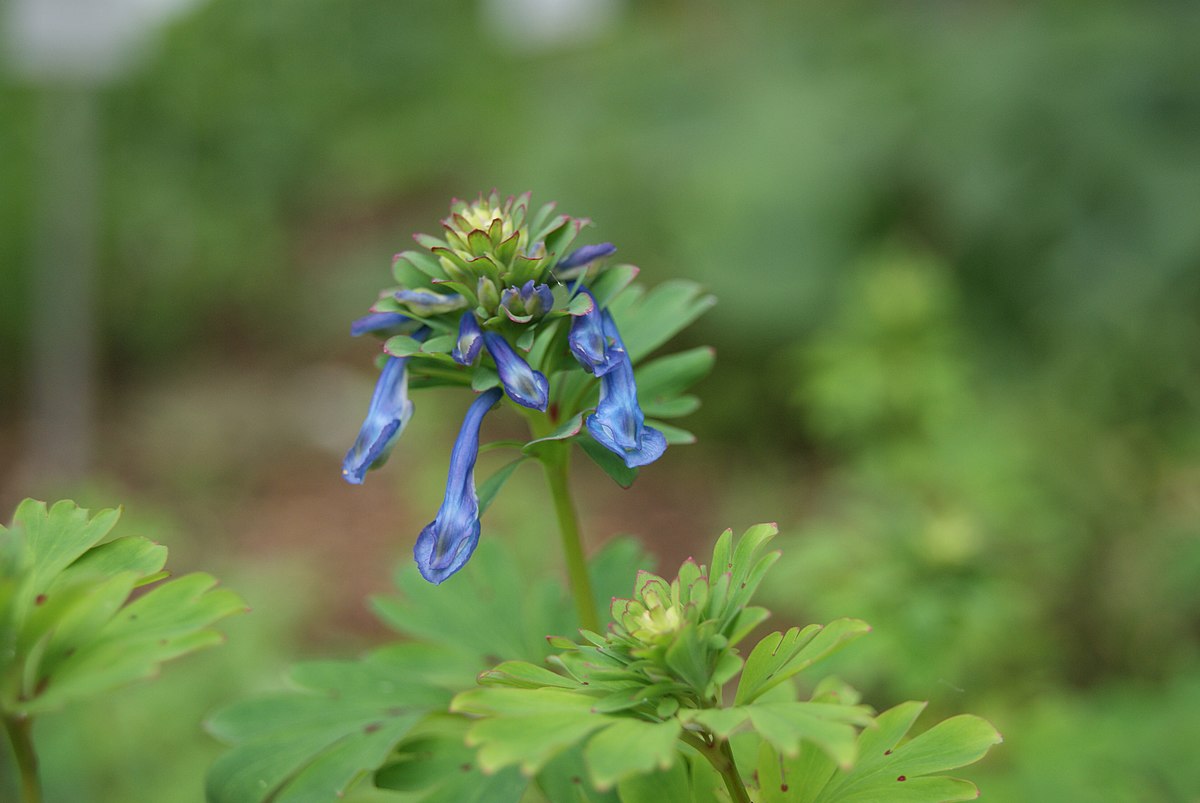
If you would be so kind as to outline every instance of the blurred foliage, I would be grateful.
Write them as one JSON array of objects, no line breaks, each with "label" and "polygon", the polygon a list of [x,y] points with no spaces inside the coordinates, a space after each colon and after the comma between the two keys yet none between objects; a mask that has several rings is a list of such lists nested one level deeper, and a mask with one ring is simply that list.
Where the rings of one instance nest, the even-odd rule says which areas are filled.
[{"label": "blurred foliage", "polygon": [[[730,475],[726,492],[781,504],[787,556],[768,590],[777,609],[803,608],[806,620],[858,615],[875,624],[873,672],[850,677],[885,698],[929,697],[948,710],[978,699],[1009,740],[993,781],[995,799],[1088,799],[1107,789],[1130,800],[1184,800],[1179,715],[1200,710],[1195,684],[1200,616],[1200,423],[1200,68],[1194,44],[1200,7],[1180,2],[840,4],[767,0],[734,8],[710,2],[626,3],[621,25],[579,45],[517,48],[485,31],[475,2],[212,1],[172,28],[137,75],[99,92],[103,117],[100,342],[112,393],[130,376],[167,374],[255,349],[274,364],[302,364],[328,352],[373,293],[388,258],[454,194],[531,189],[600,220],[624,259],[705,283],[722,301],[692,337],[719,344],[717,368],[693,424],[714,464],[753,467],[754,487]],[[0,86],[0,369],[10,378],[23,373],[40,90],[10,82]],[[196,478],[245,476],[255,455],[217,466],[210,441],[257,443],[285,426],[241,419],[225,400],[197,468],[178,456],[160,458],[184,489]],[[302,390],[337,378],[314,372],[281,386],[288,427],[326,434]],[[1138,734],[1127,761],[1105,761],[1124,727]],[[21,383],[0,382],[0,409],[16,409]],[[412,471],[413,498],[441,479]],[[799,471],[804,491],[784,484]]]}]

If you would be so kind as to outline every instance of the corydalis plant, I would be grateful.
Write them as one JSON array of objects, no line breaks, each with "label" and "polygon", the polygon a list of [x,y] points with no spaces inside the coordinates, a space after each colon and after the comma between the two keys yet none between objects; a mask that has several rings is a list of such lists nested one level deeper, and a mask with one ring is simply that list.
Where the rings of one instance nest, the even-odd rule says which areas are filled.
[{"label": "corydalis plant", "polygon": [[[768,614],[749,603],[756,588],[779,554],[760,552],[776,531],[774,525],[757,525],[735,543],[730,530],[720,537],[708,565],[686,561],[673,581],[640,571],[631,599],[613,599],[611,624],[605,634],[582,631],[584,642],[551,638],[562,652],[548,659],[553,670],[527,662],[509,661],[479,676],[483,688],[457,695],[451,710],[480,717],[467,731],[467,743],[479,747],[478,762],[486,772],[513,766],[534,777],[564,750],[581,750],[591,785],[601,792],[616,787],[622,802],[656,799],[718,801],[725,794],[734,801],[952,801],[973,799],[979,793],[971,783],[935,774],[978,760],[1001,737],[987,722],[973,716],[954,717],[901,745],[923,704],[906,703],[876,717],[849,688],[834,681],[822,682],[808,700],[799,699],[791,678],[869,630],[862,621],[848,619],[768,634],[743,658],[737,646]],[[725,689],[734,678],[739,678],[732,696]],[[732,740],[741,740],[736,757]]]},{"label": "corydalis plant", "polygon": [[[588,220],[555,213],[551,203],[531,212],[529,193],[501,200],[494,192],[473,202],[454,201],[439,236],[415,235],[422,249],[398,253],[392,265],[397,285],[384,290],[368,315],[352,324],[352,335],[372,333],[383,338],[384,363],[363,426],[342,467],[348,482],[361,484],[368,470],[382,466],[413,414],[408,388],[458,384],[482,394],[472,405],[454,449],[442,509],[418,539],[414,555],[423,577],[438,584],[463,567],[479,540],[479,515],[520,460],[537,458],[547,471],[568,552],[577,550],[578,537],[565,481],[569,444],[575,442],[620,484],[631,484],[639,467],[659,459],[669,444],[691,442],[691,434],[646,417],[670,418],[692,412],[698,402],[681,393],[711,366],[712,350],[701,349],[650,363],[635,372],[634,365],[713,303],[691,283],[671,282],[648,294],[632,283],[638,268],[605,262],[617,249],[608,243],[573,246]],[[520,445],[522,454],[478,492],[473,477],[481,420],[494,403],[504,398],[529,421],[530,441]],[[580,557],[568,556],[573,582],[587,584]],[[621,330],[634,333],[627,348]]]}]

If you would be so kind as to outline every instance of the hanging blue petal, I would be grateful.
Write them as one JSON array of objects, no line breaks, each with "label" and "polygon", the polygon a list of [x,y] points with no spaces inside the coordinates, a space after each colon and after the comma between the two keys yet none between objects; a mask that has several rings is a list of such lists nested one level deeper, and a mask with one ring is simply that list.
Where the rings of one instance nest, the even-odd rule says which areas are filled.
[{"label": "hanging blue petal", "polygon": [[558,262],[555,268],[556,271],[562,271],[581,266],[610,255],[618,249],[610,242],[592,245],[587,245],[576,249]]},{"label": "hanging blue petal", "polygon": [[371,313],[352,322],[350,331],[352,336],[357,337],[367,333],[383,331],[400,327],[412,321],[408,316],[398,313]]},{"label": "hanging blue petal", "polygon": [[451,357],[461,365],[471,365],[477,357],[483,344],[482,337],[482,332],[473,312],[468,310],[461,318],[456,344],[451,352]]},{"label": "hanging blue petal", "polygon": [[[589,372],[602,377],[615,367],[620,359],[625,356],[625,350],[617,335],[616,339],[606,332],[605,319],[606,313],[601,310],[588,290],[582,289],[580,293],[592,299],[592,309],[585,314],[572,317],[568,341],[569,349],[579,363]],[[616,333],[615,324],[610,328]]]},{"label": "hanging blue petal", "polygon": [[414,557],[422,576],[431,583],[439,584],[462,568],[477,546],[480,530],[478,499],[474,482],[474,469],[478,453],[480,426],[485,415],[503,395],[499,388],[492,388],[475,399],[468,410],[452,451],[444,500],[434,520],[421,531],[414,547]]},{"label": "hanging blue petal", "polygon": [[412,416],[414,406],[407,396],[406,358],[390,357],[385,364],[377,383],[366,417],[356,440],[343,461],[343,478],[351,484],[362,484],[367,471],[384,463],[396,441]]},{"label": "hanging blue petal", "polygon": [[663,454],[667,446],[665,436],[659,431],[644,424],[644,415],[638,402],[636,384],[631,362],[609,313],[605,310],[602,314],[605,334],[622,350],[614,357],[613,364],[601,378],[600,400],[594,413],[586,418],[585,424],[596,441],[619,456],[629,468],[646,465],[655,461]]},{"label": "hanging blue petal", "polygon": [[548,403],[549,388],[547,379],[542,373],[531,368],[515,351],[504,337],[494,332],[484,331],[483,336],[485,345],[496,364],[500,379],[508,396],[517,403],[523,406],[540,411],[545,411]]}]

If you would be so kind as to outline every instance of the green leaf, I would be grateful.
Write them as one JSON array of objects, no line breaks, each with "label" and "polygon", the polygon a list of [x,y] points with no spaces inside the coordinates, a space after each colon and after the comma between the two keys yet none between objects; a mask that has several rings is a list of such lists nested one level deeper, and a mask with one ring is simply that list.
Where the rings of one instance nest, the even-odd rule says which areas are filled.
[{"label": "green leaf", "polygon": [[155,674],[164,661],[221,642],[221,635],[210,627],[218,620],[244,610],[244,604],[230,591],[214,588],[216,581],[208,575],[194,574],[159,584],[131,602],[133,589],[161,581],[167,550],[145,539],[129,536],[106,542],[119,516],[119,510],[102,511],[94,516],[67,500],[50,507],[27,499],[18,506],[11,529],[0,527],[0,713],[30,717]]},{"label": "green leaf", "polygon": [[627,264],[620,264],[610,266],[602,270],[597,277],[588,283],[589,289],[598,304],[602,308],[608,307],[616,296],[626,289],[638,275],[639,269],[635,266]]},{"label": "green leaf", "polygon": [[643,295],[627,291],[612,302],[609,307],[632,359],[635,364],[695,320],[715,303],[715,297],[704,293],[700,285],[684,280],[672,280],[661,284]]},{"label": "green leaf", "polygon": [[595,306],[591,298],[587,295],[580,293],[572,298],[568,303],[565,310],[568,315],[574,316],[578,316],[586,314],[592,311]]},{"label": "green leaf", "polygon": [[710,372],[715,361],[715,351],[710,347],[704,346],[657,358],[639,366],[635,373],[640,404],[644,407],[676,397]]},{"label": "green leaf", "polygon": [[482,365],[477,365],[471,377],[471,387],[475,392],[480,393],[489,389],[500,385],[500,379],[498,373],[494,370]]},{"label": "green leaf", "polygon": [[798,756],[802,741],[810,742],[821,749],[843,768],[852,766],[857,755],[857,727],[864,727],[873,723],[871,712],[866,707],[807,702],[780,702],[776,703],[761,703],[747,707],[753,728],[783,755],[790,758]]},{"label": "green leaf", "polygon": [[612,724],[590,739],[585,749],[585,758],[592,781],[599,789],[608,789],[623,779],[657,770],[666,770],[673,765],[677,749],[677,741],[681,728],[679,720],[671,719],[661,723],[651,723],[635,719],[616,719]]},{"label": "green leaf", "polygon": [[484,775],[475,762],[475,751],[465,745],[464,740],[469,721],[461,717],[435,713],[418,724],[397,746],[389,762],[375,773],[374,780],[378,787],[399,792],[420,792],[420,803],[518,803],[530,782],[514,769]]},{"label": "green leaf", "polygon": [[694,803],[688,768],[682,757],[675,755],[670,767],[666,771],[632,776],[619,782],[617,788],[622,803]]},{"label": "green leaf", "polygon": [[576,689],[580,685],[576,681],[530,663],[521,661],[506,661],[480,675],[478,680],[481,686],[504,686],[529,689],[550,687],[557,688]]},{"label": "green leaf", "polygon": [[544,803],[553,803],[557,801],[572,801],[572,803],[622,803],[616,792],[611,790],[602,791],[592,787],[584,760],[582,747],[578,745],[567,749],[560,753],[548,763],[536,777],[536,785],[545,796]]},{"label": "green leaf", "polygon": [[751,702],[776,685],[806,669],[828,656],[846,644],[870,631],[870,626],[860,620],[852,619],[838,619],[824,627],[810,625],[804,629],[790,628],[786,634],[772,633],[759,642],[751,653],[740,681],[735,699],[737,705]]},{"label": "green leaf", "polygon": [[694,434],[684,429],[667,424],[664,422],[647,418],[645,424],[660,431],[664,436],[668,444],[675,445],[689,445],[695,443],[697,439]]},{"label": "green leaf", "polygon": [[477,491],[479,514],[482,515],[489,507],[499,491],[516,470],[527,458],[523,456],[511,461],[500,468],[479,486]]},{"label": "green leaf", "polygon": [[898,744],[925,707],[925,703],[907,702],[876,717],[876,728],[865,730],[859,737],[859,759],[851,770],[832,775],[811,799],[816,803],[866,803],[879,800],[890,800],[934,803],[975,799],[979,791],[969,782],[931,775],[970,764],[980,759],[994,745],[1002,741],[1000,734],[986,721],[974,716],[962,715],[946,720],[904,744]]},{"label": "green leaf", "polygon": [[630,488],[638,474],[638,468],[629,468],[618,456],[590,438],[580,438],[577,442],[584,452],[590,458],[611,478],[619,485],[624,488]]},{"label": "green leaf", "polygon": [[475,674],[495,664],[495,656],[540,663],[549,652],[545,635],[571,631],[577,626],[561,585],[551,578],[530,578],[523,572],[511,552],[494,540],[483,540],[465,569],[438,587],[425,581],[411,562],[404,562],[395,575],[399,596],[372,598],[371,605],[382,620],[402,633],[472,657],[473,662],[459,686],[466,689],[473,684]]},{"label": "green leaf", "polygon": [[384,342],[383,350],[388,354],[395,357],[408,357],[420,353],[422,346],[422,342],[408,335],[396,335],[389,338]]},{"label": "green leaf", "polygon": [[326,661],[297,665],[290,676],[295,690],[243,701],[219,712],[207,723],[211,733],[233,746],[209,771],[206,787],[209,801],[216,803],[327,801],[344,795],[359,780],[382,765],[397,745],[429,711],[445,707],[451,695],[432,680],[453,657],[424,645],[401,645],[380,650],[357,661]]},{"label": "green leaf", "polygon": [[649,418],[676,418],[686,416],[695,412],[701,405],[699,398],[691,395],[684,395],[673,398],[641,403],[643,413]]},{"label": "green leaf", "polygon": [[419,351],[424,354],[445,354],[450,352],[454,347],[457,341],[456,336],[448,334],[430,338],[421,344]]},{"label": "green leaf", "polygon": [[558,427],[551,433],[545,436],[528,442],[524,445],[523,450],[527,455],[538,455],[543,446],[552,442],[566,440],[579,435],[583,427],[583,413],[577,413]]},{"label": "green leaf", "polygon": [[784,678],[776,678],[776,674],[788,664],[804,646],[812,640],[822,628],[816,624],[810,624],[804,628],[794,627],[783,633],[776,631],[763,638],[754,648],[747,659],[740,679],[735,698],[735,705],[744,705],[752,702],[771,687],[781,682]]},{"label": "green leaf", "polygon": [[[393,272],[397,282],[406,287],[418,287],[422,285],[429,279],[442,280],[448,278],[437,258],[433,254],[409,250],[398,254],[393,261]],[[421,244],[427,247],[445,247],[443,242],[435,238],[428,238]]]},{"label": "green leaf", "polygon": [[564,690],[547,688],[533,690],[509,688],[484,688],[461,693],[452,702],[451,711],[487,716],[473,724],[468,732],[468,744],[479,747],[478,761],[486,773],[517,764],[526,775],[534,775],[556,754],[581,741],[610,722],[605,716],[591,712],[591,698]]}]

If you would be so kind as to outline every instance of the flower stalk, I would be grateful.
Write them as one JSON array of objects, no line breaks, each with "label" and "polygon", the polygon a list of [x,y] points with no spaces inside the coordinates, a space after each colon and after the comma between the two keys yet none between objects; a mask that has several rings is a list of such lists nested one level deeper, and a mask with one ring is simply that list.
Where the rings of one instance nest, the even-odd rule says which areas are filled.
[{"label": "flower stalk", "polygon": [[548,444],[540,458],[554,504],[570,588],[581,627],[599,633],[600,625],[587,568],[578,520],[569,485],[569,469],[570,447],[567,443]]},{"label": "flower stalk", "polygon": [[25,716],[9,716],[4,718],[4,723],[13,751],[20,778],[21,803],[41,803],[42,799],[41,787],[38,772],[38,761],[32,738],[32,719]]}]

